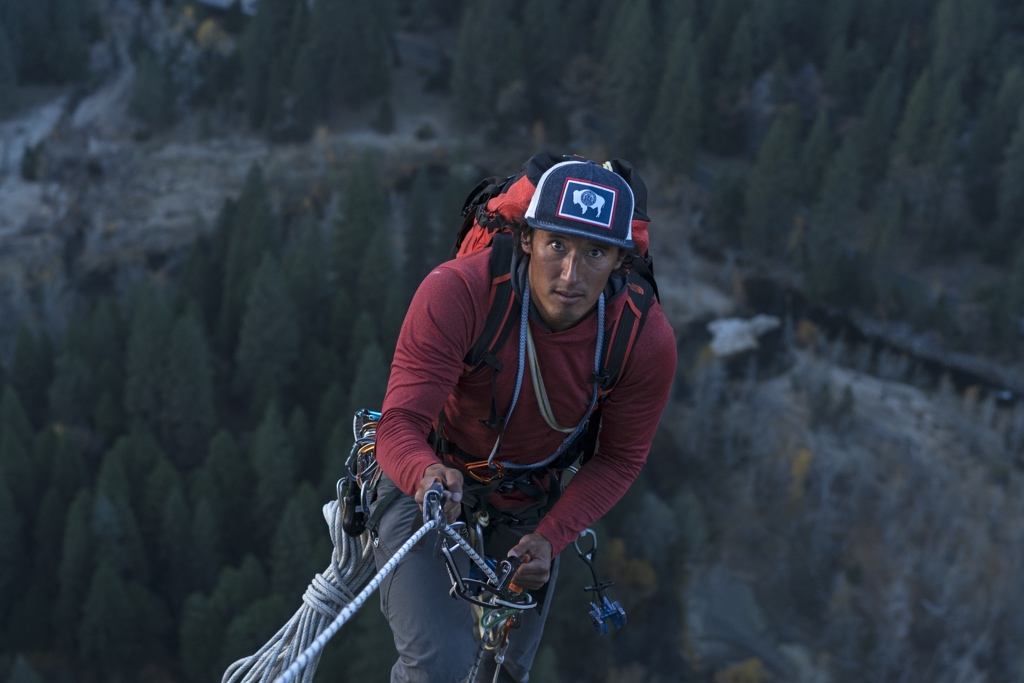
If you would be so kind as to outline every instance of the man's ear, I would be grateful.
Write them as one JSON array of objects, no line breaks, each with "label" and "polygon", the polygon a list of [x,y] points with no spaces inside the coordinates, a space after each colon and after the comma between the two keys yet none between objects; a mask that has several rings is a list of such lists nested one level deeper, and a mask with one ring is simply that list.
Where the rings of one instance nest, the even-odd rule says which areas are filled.
[{"label": "man's ear", "polygon": [[618,255],[617,259],[616,264],[613,270],[617,270],[621,267],[627,255],[626,251],[620,247],[617,247],[618,251]]},{"label": "man's ear", "polygon": [[532,231],[524,231],[524,233],[520,235],[520,242],[522,249],[525,254],[531,254],[532,244]]}]

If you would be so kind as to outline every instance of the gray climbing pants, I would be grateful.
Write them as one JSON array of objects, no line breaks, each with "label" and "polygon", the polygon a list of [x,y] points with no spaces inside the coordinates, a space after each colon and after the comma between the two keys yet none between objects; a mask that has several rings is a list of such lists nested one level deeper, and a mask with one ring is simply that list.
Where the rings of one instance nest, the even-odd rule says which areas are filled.
[{"label": "gray climbing pants", "polygon": [[[460,683],[467,680],[479,648],[476,620],[469,602],[450,596],[451,583],[443,559],[433,555],[438,532],[430,533],[401,560],[380,586],[381,608],[390,625],[399,657],[392,668],[391,683]],[[536,608],[524,611],[521,626],[510,631],[509,643],[498,681],[524,683],[529,680],[529,671],[538,648],[557,576],[558,562],[556,558],[544,602]],[[374,549],[376,564],[380,568],[422,524],[422,510],[410,496],[399,495],[380,517],[377,543]],[[530,528],[495,527],[485,545],[488,555],[500,561]],[[493,652],[485,652],[476,681],[490,683],[494,678],[495,665]],[[468,576],[470,561],[463,551],[452,553],[460,563],[459,570],[462,576]],[[386,476],[378,488],[378,499],[395,486]]]}]

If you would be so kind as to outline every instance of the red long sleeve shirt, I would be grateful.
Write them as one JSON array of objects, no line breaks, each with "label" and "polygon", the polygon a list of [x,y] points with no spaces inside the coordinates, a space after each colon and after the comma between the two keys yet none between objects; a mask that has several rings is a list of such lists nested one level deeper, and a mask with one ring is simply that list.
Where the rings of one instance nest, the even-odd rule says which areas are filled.
[{"label": "red long sleeve shirt", "polygon": [[[488,368],[470,376],[463,359],[482,333],[489,306],[489,249],[438,266],[427,276],[415,294],[400,333],[378,427],[376,457],[381,467],[403,492],[413,496],[427,467],[439,461],[426,439],[443,406],[445,411],[444,436],[464,451],[485,459],[493,447],[498,432],[480,423],[490,416],[493,372]],[[660,307],[655,301],[617,385],[602,406],[602,426],[597,454],[571,479],[564,493],[536,528],[558,553],[619,500],[636,477],[644,462],[668,396],[676,364],[675,336]],[[540,371],[555,419],[560,426],[574,427],[585,417],[594,390],[591,380],[598,329],[596,312],[568,330],[553,332],[530,320]],[[525,464],[538,463],[554,453],[566,435],[550,428],[542,417],[527,366],[517,403],[509,419],[496,460]],[[498,415],[506,415],[515,387],[519,337],[515,331],[496,355],[504,367],[497,375],[496,396]],[[627,297],[614,296],[606,304],[606,321],[615,319]]]}]

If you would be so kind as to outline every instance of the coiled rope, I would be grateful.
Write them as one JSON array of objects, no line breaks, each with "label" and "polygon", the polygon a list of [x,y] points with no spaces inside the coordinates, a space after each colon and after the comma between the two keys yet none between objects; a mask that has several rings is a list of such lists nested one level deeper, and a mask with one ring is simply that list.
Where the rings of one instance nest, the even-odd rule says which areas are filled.
[{"label": "coiled rope", "polygon": [[[232,664],[225,672],[221,683],[291,683],[297,680],[306,683],[312,682],[323,647],[359,609],[404,556],[428,533],[441,524],[441,518],[436,516],[425,523],[373,577],[374,560],[368,531],[356,539],[342,532],[339,501],[332,501],[323,507],[335,546],[331,564],[323,573],[316,575],[303,596],[303,605],[283,627],[257,652]],[[362,590],[356,594],[354,590],[361,586]]]}]

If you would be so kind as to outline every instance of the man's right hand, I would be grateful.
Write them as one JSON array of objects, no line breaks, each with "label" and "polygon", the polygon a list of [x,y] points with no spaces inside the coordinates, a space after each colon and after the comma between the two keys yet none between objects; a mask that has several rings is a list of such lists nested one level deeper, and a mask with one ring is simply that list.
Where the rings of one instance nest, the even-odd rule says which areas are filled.
[{"label": "man's right hand", "polygon": [[461,512],[461,506],[463,483],[463,474],[458,470],[439,463],[426,467],[423,477],[414,497],[417,503],[422,507],[426,493],[436,481],[440,480],[445,492],[443,503],[443,509],[448,522],[451,523],[457,520]]}]

